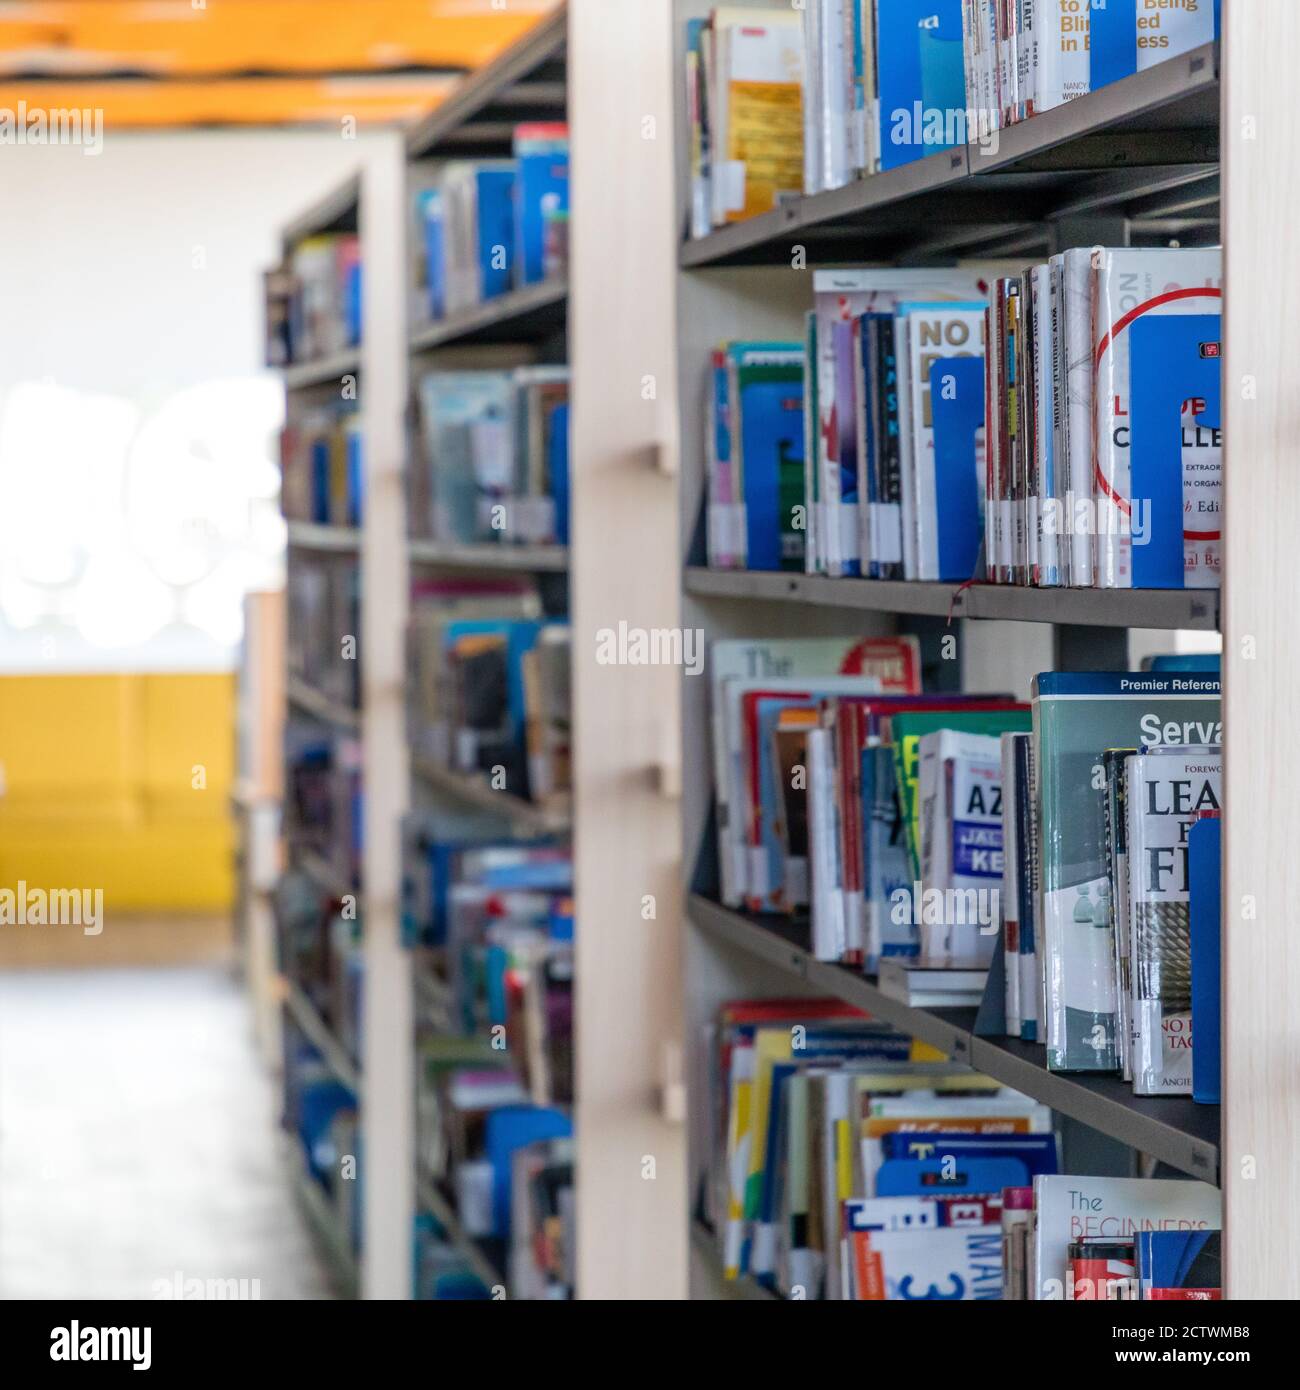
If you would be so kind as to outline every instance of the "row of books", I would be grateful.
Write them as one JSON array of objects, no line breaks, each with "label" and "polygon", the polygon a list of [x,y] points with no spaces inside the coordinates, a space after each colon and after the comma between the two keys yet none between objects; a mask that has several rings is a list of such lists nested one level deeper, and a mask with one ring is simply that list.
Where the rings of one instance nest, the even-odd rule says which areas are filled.
[{"label": "row of books", "polygon": [[352,887],[360,882],[362,807],[361,739],[351,733],[325,728],[315,721],[293,717],[285,730],[285,834],[293,846],[310,852],[329,865],[339,883]]},{"label": "row of books", "polygon": [[297,554],[289,566],[286,581],[288,675],[322,697],[342,707],[356,710],[360,705],[361,679],[360,617],[360,574],[356,557],[338,556],[325,557]]},{"label": "row of books", "polygon": [[358,346],[362,336],[362,270],[359,237],[354,233],[329,233],[306,237],[289,251],[285,264],[266,273],[264,285],[266,302],[266,363],[276,368],[305,363]]},{"label": "row of books", "polygon": [[407,826],[404,843],[418,854],[405,870],[408,912],[441,916],[441,931],[421,933],[436,943],[419,956],[427,987],[418,1020],[417,1112],[419,1172],[448,1196],[462,1229],[505,1272],[509,1297],[565,1297],[572,1292],[572,1235],[573,953],[572,863],[563,846],[505,842],[468,844],[421,816]]},{"label": "row of books", "polygon": [[1221,251],[1093,248],[1069,251],[1013,277],[989,266],[952,270],[869,269],[816,271],[805,342],[735,341],[715,350],[710,367],[706,447],[708,563],[713,567],[782,570],[896,580],[988,581],[1046,586],[1173,588],[1219,586],[1222,438],[1220,426]]},{"label": "row of books", "polygon": [[418,762],[481,779],[489,789],[550,809],[562,810],[570,796],[570,637],[567,623],[542,618],[535,589],[527,583],[438,580],[417,584],[412,593],[408,645],[408,729],[413,755]]},{"label": "row of books", "polygon": [[1099,5],[1069,0],[807,0],[792,10],[724,5],[687,24],[685,72],[690,154],[692,236],[769,211],[786,198],[833,189],[953,146],[970,144],[995,154],[1000,130],[1218,37],[1218,0]]},{"label": "row of books", "polygon": [[436,321],[474,307],[512,290],[564,274],[568,261],[569,133],[564,123],[529,123],[515,127],[511,160],[453,161],[443,164],[433,186],[420,190],[415,197],[424,257],[425,304],[419,306],[424,316]]},{"label": "row of books", "polygon": [[[718,641],[710,650],[720,890],[724,905],[760,913],[809,914],[813,954],[878,971],[882,990],[918,1008],[979,1003],[997,942],[1004,944],[1008,1032],[1046,1045],[1047,1066],[1057,1071],[1120,1071],[1142,1095],[1184,1095],[1217,1102],[1219,935],[1217,824],[1221,795],[1221,721],[1217,659],[1158,659],[1162,669],[1113,673],[1043,673],[1034,680],[1032,707],[1007,695],[922,694],[915,638],[833,639]],[[1208,1024],[1202,1047],[1192,1046],[1192,991]]]},{"label": "row of books", "polygon": [[[865,1300],[1087,1298],[1116,1296],[1097,1286],[1096,1240],[1144,1233],[1209,1234],[1221,1226],[1219,1191],[1201,1182],[1062,1176],[1058,1141],[1049,1109],[881,1025],[834,999],[731,1000],[705,1028],[699,1053],[705,1072],[696,1091],[701,1146],[696,1194],[696,1218],[716,1232],[725,1279],[750,1277],[785,1297]],[[1178,1287],[1170,1243],[1162,1241],[1146,1262],[1150,1290]]]},{"label": "row of books", "polygon": [[362,434],[360,416],[355,405],[337,405],[306,410],[289,418],[281,436],[281,507],[286,520],[344,527],[360,527],[363,523],[363,493]]},{"label": "row of books", "polygon": [[420,452],[409,473],[409,512],[411,532],[415,537],[462,544],[567,544],[569,531],[569,371],[562,366],[521,368],[511,371],[429,372],[418,381],[417,392]]}]

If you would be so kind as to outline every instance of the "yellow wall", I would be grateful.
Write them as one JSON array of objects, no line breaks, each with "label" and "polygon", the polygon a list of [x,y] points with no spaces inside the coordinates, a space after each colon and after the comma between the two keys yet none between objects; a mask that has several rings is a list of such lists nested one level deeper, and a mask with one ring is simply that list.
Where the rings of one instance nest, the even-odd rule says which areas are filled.
[{"label": "yellow wall", "polygon": [[233,778],[235,678],[232,674],[0,676],[0,888],[14,888],[20,878],[33,887],[103,888],[105,910],[221,910],[229,907],[233,896],[233,829],[228,801]]}]

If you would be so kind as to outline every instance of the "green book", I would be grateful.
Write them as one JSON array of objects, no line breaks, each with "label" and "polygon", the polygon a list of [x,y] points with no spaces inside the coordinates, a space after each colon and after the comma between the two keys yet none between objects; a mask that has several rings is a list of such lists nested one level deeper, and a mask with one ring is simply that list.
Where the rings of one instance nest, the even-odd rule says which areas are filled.
[{"label": "green book", "polygon": [[1115,1072],[1119,1062],[1116,1037],[1117,974],[1106,848],[1106,749],[1221,743],[1220,684],[1218,677],[1188,673],[1052,673],[1036,676],[1033,689],[1034,751],[1038,777],[1039,939],[1046,988],[1044,1030],[1048,1067],[1058,1071]]},{"label": "green book", "polygon": [[995,736],[1005,732],[1029,732],[1032,726],[1029,706],[1019,705],[1012,708],[997,710],[959,710],[897,713],[890,721],[890,736],[894,753],[897,786],[913,879],[919,878],[919,798],[917,794],[919,779],[920,740],[923,735],[943,729]]}]

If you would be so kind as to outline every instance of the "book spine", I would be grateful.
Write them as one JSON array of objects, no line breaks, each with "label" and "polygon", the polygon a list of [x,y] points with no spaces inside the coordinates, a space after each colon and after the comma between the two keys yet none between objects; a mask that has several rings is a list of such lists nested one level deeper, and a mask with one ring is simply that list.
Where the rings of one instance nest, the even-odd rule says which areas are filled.
[{"label": "book spine", "polygon": [[1019,1038],[1022,1025],[1020,998],[1021,975],[1020,966],[1019,894],[1021,867],[1018,851],[1018,844],[1016,734],[1002,734],[1001,751],[1003,787],[1002,810],[1004,858],[1003,862],[1002,901],[1005,995],[1004,999],[1006,1034]]},{"label": "book spine", "polygon": [[[1064,464],[1068,480],[1067,505],[1071,518],[1093,515],[1093,414],[1091,253],[1083,248],[1064,252],[1063,275],[1066,374],[1064,422],[1066,453]],[[1070,570],[1072,587],[1094,587],[1093,527],[1086,519],[1081,526],[1076,519],[1072,525]]]},{"label": "book spine", "polygon": [[879,534],[879,577],[896,581],[904,577],[903,553],[901,424],[895,327],[893,316],[883,315],[876,320],[876,334],[878,349],[878,375],[880,383],[881,438]]},{"label": "book spine", "polygon": [[1039,851],[1036,814],[1037,778],[1033,736],[1025,735],[1016,740],[1017,781],[1017,854],[1021,864],[1020,883],[1020,972],[1021,1040],[1031,1042],[1039,1041],[1042,1035],[1040,1021],[1043,1017],[1043,981],[1037,924],[1039,884]]}]

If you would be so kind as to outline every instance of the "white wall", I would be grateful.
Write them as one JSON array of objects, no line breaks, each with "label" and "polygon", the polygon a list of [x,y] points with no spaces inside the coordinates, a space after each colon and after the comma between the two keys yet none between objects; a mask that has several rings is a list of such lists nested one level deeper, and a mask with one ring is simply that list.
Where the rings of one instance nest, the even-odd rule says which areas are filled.
[{"label": "white wall", "polygon": [[324,132],[114,133],[110,128],[98,156],[74,147],[20,147],[6,152],[0,230],[0,670],[207,669],[229,667],[238,635],[237,595],[243,589],[277,584],[282,571],[275,436],[284,406],[277,378],[262,368],[261,271],[279,258],[279,228],[355,170],[371,141]]}]

